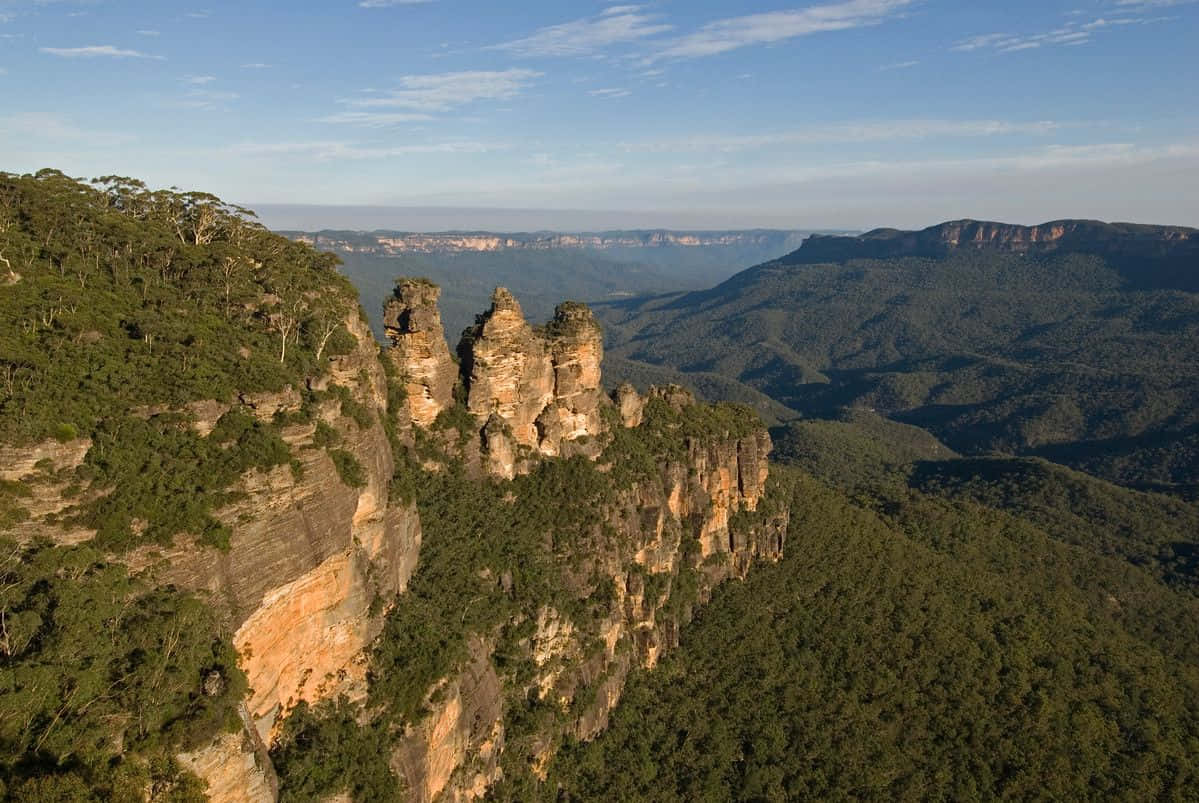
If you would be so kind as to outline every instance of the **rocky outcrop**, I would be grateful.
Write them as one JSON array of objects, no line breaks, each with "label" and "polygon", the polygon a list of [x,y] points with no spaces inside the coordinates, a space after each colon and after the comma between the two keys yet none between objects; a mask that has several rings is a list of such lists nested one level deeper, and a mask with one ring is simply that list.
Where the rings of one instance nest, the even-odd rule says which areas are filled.
[{"label": "rocky outcrop", "polygon": [[[606,430],[600,411],[606,400],[601,392],[602,331],[587,306],[570,302],[560,305],[548,325],[536,330],[525,321],[518,301],[504,288],[496,288],[490,311],[480,316],[476,326],[466,332],[459,347],[469,413],[488,430],[485,446],[491,473],[509,477],[531,465],[521,455],[552,456],[580,453],[596,456],[601,449],[595,439]],[[506,444],[497,439],[501,431],[492,421],[493,416],[503,422],[511,441]]]},{"label": "rocky outcrop", "polygon": [[391,345],[388,355],[404,380],[407,411],[412,423],[425,428],[429,427],[441,412],[450,406],[457,372],[445,339],[437,301],[440,295],[440,288],[425,280],[408,279],[398,282],[393,296],[386,304],[384,314],[385,331]]},{"label": "rocky outcrop", "polygon": [[535,421],[554,398],[554,372],[548,345],[525,320],[519,303],[505,288],[496,288],[492,298],[492,306],[465,335],[459,349],[466,386],[466,408],[482,427],[494,413],[509,427],[514,444],[530,449],[536,449],[540,440]]},{"label": "rocky outcrop", "polygon": [[462,458],[482,466],[490,474],[506,478],[529,471],[538,458],[582,454],[595,457],[603,445],[596,439],[607,430],[600,408],[608,403],[601,390],[602,331],[587,306],[570,302],[560,305],[547,325],[535,328],[525,320],[520,304],[505,287],[494,290],[491,308],[477,318],[476,324],[465,332],[457,349],[461,366],[452,366],[436,306],[439,289],[423,280],[402,280],[386,309],[387,331],[393,345],[387,353],[405,380],[409,420],[422,430],[430,430],[440,413],[452,405],[455,382],[461,383],[466,411],[475,420],[476,434]]},{"label": "rocky outcrop", "polygon": [[971,220],[945,222],[919,231],[879,229],[854,237],[815,235],[809,237],[798,250],[779,260],[783,264],[812,264],[862,259],[885,259],[903,257],[942,258],[955,250],[968,249],[1027,254],[1066,252],[1096,255],[1104,258],[1135,286],[1199,290],[1199,278],[1192,268],[1199,255],[1199,230],[1175,226],[1160,226],[1080,220],[1062,220],[1031,226]]},{"label": "rocky outcrop", "polygon": [[[445,800],[476,799],[498,778],[495,761],[497,734],[504,733],[504,749],[527,760],[533,774],[542,776],[563,738],[590,739],[605,728],[629,674],[635,667],[653,668],[665,652],[677,646],[681,628],[721,581],[744,576],[755,561],[780,559],[785,543],[789,512],[782,508],[747,519],[738,515],[761,509],[768,477],[769,435],[760,428],[744,433],[719,433],[687,439],[683,450],[661,464],[656,472],[624,489],[599,514],[603,522],[573,571],[570,591],[584,598],[606,600],[597,619],[576,620],[547,604],[522,627],[530,633],[517,647],[532,665],[531,677],[518,678],[497,672],[483,642],[474,642],[468,667],[428,690],[428,717],[407,735],[392,764],[421,801],[439,789]],[[558,712],[535,733],[516,736],[494,717],[502,698],[522,705],[534,699]],[[651,389],[647,399],[683,412],[696,403],[690,393],[676,386]],[[648,404],[630,387],[618,395],[640,412]],[[600,471],[615,470],[614,464],[600,462]]]},{"label": "rocky outcrop", "polygon": [[499,759],[504,747],[504,731],[501,682],[492,664],[490,647],[481,639],[474,639],[469,647],[470,658],[463,670],[430,692],[438,700],[429,716],[405,733],[393,754],[392,769],[404,780],[411,803],[426,803],[435,799],[442,801],[462,801],[480,798],[500,776]]},{"label": "rocky outcrop", "polygon": [[250,722],[244,706],[241,713],[246,726],[239,732],[221,732],[212,742],[197,749],[177,756],[180,764],[206,781],[209,800],[227,803],[272,803],[278,798],[278,782],[265,745]]},{"label": "rocky outcrop", "polygon": [[9,500],[0,492],[0,522],[6,519],[12,526],[6,529],[0,524],[0,532],[23,543],[43,537],[59,545],[77,544],[93,537],[96,531],[74,524],[64,524],[57,516],[79,502],[68,490],[74,483],[74,472],[83,462],[93,442],[85,437],[62,442],[51,440],[23,447],[0,447],[0,481],[19,491]]}]

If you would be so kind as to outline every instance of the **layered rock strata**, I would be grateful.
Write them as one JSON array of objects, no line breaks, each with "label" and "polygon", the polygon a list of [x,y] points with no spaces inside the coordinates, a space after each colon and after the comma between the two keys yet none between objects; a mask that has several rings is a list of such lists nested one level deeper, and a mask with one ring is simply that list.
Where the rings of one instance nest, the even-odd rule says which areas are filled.
[{"label": "layered rock strata", "polygon": [[441,412],[451,405],[453,389],[457,376],[457,370],[446,343],[437,302],[441,289],[427,281],[408,279],[398,283],[393,298],[385,305],[384,316],[385,332],[391,344],[389,357],[400,369],[405,381],[407,411],[413,423],[424,428],[429,427]]},{"label": "layered rock strata", "polygon": [[560,305],[546,326],[535,328],[526,321],[518,300],[504,288],[495,288],[491,306],[463,336],[457,350],[461,365],[455,369],[450,363],[436,306],[437,289],[426,283],[404,279],[387,305],[388,334],[393,344],[387,354],[404,378],[412,424],[427,430],[452,402],[454,382],[459,383],[467,412],[475,420],[481,463],[488,473],[508,479],[529,470],[537,458],[582,453],[593,457],[601,451],[597,439],[607,430],[600,409],[607,401],[601,390],[600,370],[603,354],[602,331],[587,306],[570,302]]},{"label": "layered rock strata", "polygon": [[[590,739],[605,728],[632,668],[653,668],[663,653],[677,646],[680,629],[691,618],[693,605],[706,602],[714,586],[727,579],[743,577],[756,560],[779,560],[785,544],[788,516],[784,509],[749,523],[738,523],[736,513],[758,509],[766,491],[770,439],[764,429],[746,435],[688,439],[685,451],[662,465],[657,474],[622,491],[602,512],[606,536],[598,535],[576,571],[580,580],[575,593],[609,600],[597,625],[573,622],[567,614],[548,606],[539,611],[522,646],[535,669],[533,677],[514,689],[515,678],[496,673],[487,642],[473,641],[470,660],[459,672],[428,690],[428,716],[405,736],[394,753],[392,766],[405,780],[415,802],[475,800],[503,776],[495,755],[497,743],[529,760],[533,773],[542,774],[562,738]],[[532,697],[563,712],[552,725],[514,744],[504,729],[502,699],[528,700]],[[679,387],[652,389],[649,397],[678,405],[684,412],[695,400]],[[617,395],[640,411],[647,402],[629,387]],[[691,598],[682,590],[687,583],[698,584]],[[601,578],[593,589],[582,578]]]}]

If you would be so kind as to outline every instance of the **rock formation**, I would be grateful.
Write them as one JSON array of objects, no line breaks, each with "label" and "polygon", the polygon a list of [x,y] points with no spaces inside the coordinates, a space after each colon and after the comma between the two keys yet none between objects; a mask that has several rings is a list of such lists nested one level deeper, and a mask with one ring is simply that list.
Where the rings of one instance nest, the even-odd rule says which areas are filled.
[{"label": "rock formation", "polygon": [[459,368],[450,359],[436,305],[439,289],[423,280],[402,280],[386,310],[387,332],[393,346],[387,354],[404,378],[410,423],[428,431],[440,413],[452,404],[455,381],[461,384],[466,410],[477,424],[479,461],[488,473],[506,478],[528,471],[539,457],[577,454],[598,455],[605,426],[600,410],[607,401],[601,389],[602,331],[588,307],[571,301],[560,305],[546,326],[535,328],[526,321],[518,300],[502,286],[494,291],[491,306],[464,335],[458,347]]},{"label": "rock formation", "polygon": [[440,295],[440,288],[425,280],[407,279],[398,283],[393,298],[386,303],[384,318],[385,330],[391,345],[389,356],[405,381],[407,410],[412,422],[421,427],[429,427],[440,412],[450,406],[457,372],[445,340],[437,301]]},{"label": "rock formation", "polygon": [[554,370],[545,339],[537,335],[525,320],[519,302],[504,288],[496,288],[492,298],[492,306],[464,336],[459,351],[467,393],[466,408],[482,427],[493,413],[506,423],[517,446],[536,450],[539,440],[536,424],[538,416],[554,400]]},{"label": "rock formation", "polygon": [[[366,697],[368,648],[381,631],[388,603],[404,592],[418,561],[422,527],[415,505],[395,499],[391,487],[397,463],[385,420],[435,433],[439,414],[454,408],[455,384],[461,382],[466,433],[475,465],[507,479],[545,459],[578,454],[605,461],[597,470],[614,472],[621,457],[603,457],[609,419],[636,428],[662,403],[681,415],[696,401],[678,386],[651,389],[645,398],[625,384],[609,400],[601,391],[602,332],[587,306],[563,303],[544,327],[531,327],[510,292],[497,288],[491,308],[463,338],[459,368],[446,347],[436,304],[438,289],[425,282],[404,281],[388,307],[389,358],[398,369],[407,394],[402,414],[388,408],[387,376],[370,333],[356,314],[344,321],[358,345],[301,388],[133,411],[141,417],[173,416],[204,437],[231,408],[276,424],[294,459],[293,464],[246,471],[231,488],[228,503],[213,513],[230,530],[228,549],[219,552],[186,533],[115,556],[147,582],[194,591],[210,602],[228,627],[251,689],[240,705],[243,727],[177,756],[181,765],[203,778],[215,803],[271,803],[280,794],[269,752],[284,719],[297,704],[345,696],[353,702]],[[406,724],[392,745],[391,766],[416,801],[478,799],[502,777],[501,755],[511,748],[541,774],[563,737],[591,738],[604,728],[631,670],[655,665],[663,651],[676,645],[680,628],[719,581],[744,575],[754,560],[780,557],[787,525],[785,510],[743,522],[736,514],[757,509],[765,491],[770,440],[763,429],[685,437],[664,461],[605,501],[570,595],[603,599],[598,630],[547,604],[532,619],[524,642],[534,670],[527,690],[498,668],[495,636],[484,633],[469,636],[468,658],[427,690],[424,717]],[[61,479],[83,461],[92,443],[80,440],[0,450],[0,479],[30,487],[25,531],[70,544],[93,537],[93,531],[66,528],[54,515],[68,506]],[[513,694],[532,694],[563,714],[513,748],[505,723],[506,701]],[[345,483],[324,443],[330,434],[363,469],[360,488]],[[507,592],[514,582],[510,572],[494,579]],[[450,437],[429,441],[452,453]]]}]

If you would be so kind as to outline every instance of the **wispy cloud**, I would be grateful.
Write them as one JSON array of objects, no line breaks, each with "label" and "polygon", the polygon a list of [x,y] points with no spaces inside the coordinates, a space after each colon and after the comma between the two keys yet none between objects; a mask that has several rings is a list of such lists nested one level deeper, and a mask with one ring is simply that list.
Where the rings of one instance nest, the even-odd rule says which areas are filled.
[{"label": "wispy cloud", "polygon": [[588,95],[605,98],[617,98],[629,96],[631,91],[624,88],[601,88],[588,91]]},{"label": "wispy cloud", "polygon": [[917,66],[921,63],[919,60],[910,60],[906,61],[880,66],[878,71],[889,71],[907,69]]},{"label": "wispy cloud", "polygon": [[649,59],[672,58],[691,58],[715,55],[751,45],[773,43],[822,32],[837,31],[879,24],[893,17],[912,4],[913,0],[848,0],[843,2],[797,9],[760,13],[720,20],[709,23],[692,33],[671,42]]},{"label": "wispy cloud", "polygon": [[60,57],[71,58],[93,58],[98,57],[147,59],[164,60],[162,56],[153,55],[130,49],[124,49],[109,45],[92,45],[83,47],[65,48],[46,47],[38,48],[40,52]]},{"label": "wispy cloud", "polygon": [[[1137,25],[1147,25],[1167,21],[1165,17],[1124,16],[1135,10],[1150,8],[1149,3],[1137,2],[1117,2],[1124,10],[1117,9],[1112,16],[1096,18],[1088,22],[1070,21],[1063,25],[1048,31],[1030,34],[992,33],[976,35],[959,40],[950,49],[961,52],[988,50],[1006,53],[1022,51],[1052,46],[1074,46],[1090,42],[1095,34],[1106,29],[1114,29]],[[1174,0],[1174,2],[1193,2],[1196,0]],[[1168,2],[1172,0],[1158,0]]]},{"label": "wispy cloud", "polygon": [[383,91],[367,97],[342,100],[347,105],[359,108],[396,108],[415,109],[425,112],[444,112],[479,100],[505,100],[516,96],[542,73],[533,70],[512,68],[504,71],[470,71],[404,76],[399,81],[401,88]]},{"label": "wispy cloud", "polygon": [[384,8],[397,6],[414,5],[432,2],[435,0],[361,0],[357,5],[362,8]]},{"label": "wispy cloud", "polygon": [[416,155],[479,153],[508,149],[509,145],[483,142],[450,142],[426,144],[411,144],[396,146],[373,146],[337,141],[314,141],[310,142],[246,143],[233,146],[227,150],[231,153],[248,156],[292,156],[321,161],[342,160],[385,159]]},{"label": "wispy cloud", "polygon": [[156,37],[160,35],[160,31],[145,29],[137,30],[136,33],[143,36],[152,37]]},{"label": "wispy cloud", "polygon": [[228,109],[230,102],[237,100],[241,96],[236,92],[197,88],[191,90],[181,99],[170,104],[174,107],[179,108],[201,110],[221,110]]},{"label": "wispy cloud", "polygon": [[493,46],[492,49],[508,51],[521,56],[533,57],[590,55],[612,45],[634,42],[672,30],[672,26],[661,22],[657,15],[645,14],[638,5],[622,5],[609,7],[599,15],[541,28],[527,37]]},{"label": "wispy cloud", "polygon": [[216,76],[207,75],[188,75],[179,80],[187,84],[199,86],[208,84],[213,82],[216,80]]},{"label": "wispy cloud", "polygon": [[628,151],[650,152],[721,151],[738,151],[774,147],[833,143],[895,141],[941,138],[964,138],[1009,135],[1047,135],[1059,129],[1061,124],[1051,121],[1017,122],[993,120],[898,120],[894,121],[856,123],[771,133],[744,135],[707,135],[685,136],[660,140],[623,143],[619,146]]},{"label": "wispy cloud", "polygon": [[266,69],[271,67],[272,65],[265,63],[257,62],[252,63],[246,63],[239,66],[243,69]]},{"label": "wispy cloud", "polygon": [[380,128],[414,122],[425,122],[434,119],[431,115],[419,113],[346,111],[317,118],[317,122],[336,124],[356,125],[365,127]]}]

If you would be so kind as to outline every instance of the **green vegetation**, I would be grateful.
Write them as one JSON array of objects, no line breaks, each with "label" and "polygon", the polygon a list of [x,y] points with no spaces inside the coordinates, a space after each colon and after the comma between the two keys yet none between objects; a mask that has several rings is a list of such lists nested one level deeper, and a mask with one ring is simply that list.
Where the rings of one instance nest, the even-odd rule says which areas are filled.
[{"label": "green vegetation", "polygon": [[[1141,275],[1115,244],[1109,255],[1060,252],[1048,255],[1024,255],[985,250],[955,250],[940,258],[901,257],[812,264],[800,252],[743,272],[711,290],[594,305],[606,328],[610,382],[666,370],[697,378],[710,398],[745,399],[762,392],[797,415],[831,419],[844,407],[869,408],[898,421],[923,428],[956,452],[978,455],[994,452],[1042,456],[1126,485],[1192,495],[1199,484],[1199,362],[1193,344],[1199,340],[1199,295],[1152,282],[1152,258]],[[713,374],[734,385],[712,382]]]},{"label": "green vegetation", "polygon": [[0,172],[0,317],[10,323],[0,333],[0,442],[16,443],[89,436],[101,422],[123,417],[134,408],[152,405],[179,406],[194,400],[232,398],[234,394],[279,390],[305,376],[320,373],[324,359],[352,347],[353,339],[341,324],[356,302],[354,289],[334,270],[337,259],[271,233],[250,219],[249,213],[207,194],[151,191],[135,180],[108,176],[89,185],[48,170],[24,177]]},{"label": "green vegetation", "polygon": [[1117,602],[1071,575],[1079,572],[1099,583],[1126,575],[1122,565],[1060,543],[1016,518],[915,493],[885,514],[864,508],[803,474],[792,476],[794,498],[786,558],[778,565],[757,569],[745,583],[723,585],[685,633],[681,649],[629,683],[609,729],[592,743],[571,746],[560,753],[541,792],[549,800],[986,799],[998,797],[1189,799],[1199,778],[1199,660],[1194,650],[1196,611],[1184,598],[1158,587],[1155,591],[1183,608],[1182,631],[1147,639],[1151,617],[1132,630],[1113,609],[1154,588],[1154,580],[1137,572]]},{"label": "green vegetation", "polygon": [[198,535],[204,543],[227,549],[229,529],[212,517],[213,511],[236,498],[225,489],[250,468],[266,469],[289,463],[292,455],[274,427],[235,409],[223,415],[210,435],[202,438],[177,416],[163,415],[146,421],[134,416],[100,423],[93,434],[94,444],[75,478],[91,481],[91,488],[102,495],[83,505],[73,521],[97,530],[96,545],[111,549],[122,549],[144,542],[169,543],[174,534],[185,532]]},{"label": "green vegetation", "polygon": [[329,449],[328,454],[333,462],[339,477],[343,483],[352,488],[362,488],[366,486],[368,479],[365,469],[352,453],[341,449]]},{"label": "green vegetation", "polygon": [[272,761],[280,781],[282,803],[319,800],[335,792],[349,793],[354,800],[400,803],[404,798],[402,783],[389,768],[388,736],[380,721],[370,724],[361,722],[357,708],[343,698],[336,701],[324,701],[314,706],[302,701],[289,714],[272,755]]},{"label": "green vegetation", "polygon": [[147,588],[91,547],[17,546],[8,541],[0,545],[0,621],[4,623],[0,645],[0,779],[5,799],[39,801],[137,800],[151,780],[163,787],[165,801],[202,800],[196,779],[185,776],[170,757],[177,751],[195,748],[226,727],[240,728],[236,707],[247,688],[227,634],[221,630],[211,609],[198,599],[171,590]]}]

